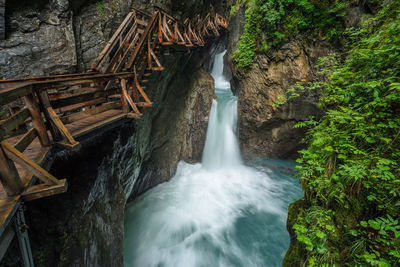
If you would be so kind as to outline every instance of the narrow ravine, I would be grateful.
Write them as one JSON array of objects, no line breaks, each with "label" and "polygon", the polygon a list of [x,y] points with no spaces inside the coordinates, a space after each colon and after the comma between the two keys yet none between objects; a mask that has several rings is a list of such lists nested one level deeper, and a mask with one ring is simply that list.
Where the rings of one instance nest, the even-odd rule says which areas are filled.
[{"label": "narrow ravine", "polygon": [[127,206],[125,218],[124,266],[280,266],[289,244],[289,236],[286,229],[287,208],[290,202],[302,196],[299,183],[293,176],[294,163],[290,161],[267,160],[259,159],[254,162],[256,167],[251,167],[244,165],[241,158],[237,135],[237,98],[232,93],[229,82],[223,76],[223,53],[216,55],[212,75],[214,79],[218,101],[214,100],[210,114],[206,143],[201,164],[191,164],[180,162],[176,174],[169,182],[161,184],[145,193]]}]

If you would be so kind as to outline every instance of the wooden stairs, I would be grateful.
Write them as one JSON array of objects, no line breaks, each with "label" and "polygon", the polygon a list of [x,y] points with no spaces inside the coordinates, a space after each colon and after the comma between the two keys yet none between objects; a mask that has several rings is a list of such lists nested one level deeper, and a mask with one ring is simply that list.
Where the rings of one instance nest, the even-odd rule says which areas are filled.
[{"label": "wooden stairs", "polygon": [[181,51],[189,51],[193,47],[204,46],[207,39],[219,35],[220,30],[228,26],[227,20],[218,14],[209,14],[202,20],[200,16],[180,22],[157,6],[151,15],[136,9],[132,9],[91,66],[91,72],[4,80],[0,80],[0,106],[9,109],[10,116],[0,122],[0,247],[2,237],[22,201],[28,201],[65,192],[67,188],[67,180],[55,178],[42,167],[53,145],[66,149],[75,150],[80,148],[79,137],[122,119],[137,119],[141,117],[146,108],[152,107],[153,103],[146,93],[145,86],[153,72],[165,70],[157,55],[166,50],[170,53]]}]

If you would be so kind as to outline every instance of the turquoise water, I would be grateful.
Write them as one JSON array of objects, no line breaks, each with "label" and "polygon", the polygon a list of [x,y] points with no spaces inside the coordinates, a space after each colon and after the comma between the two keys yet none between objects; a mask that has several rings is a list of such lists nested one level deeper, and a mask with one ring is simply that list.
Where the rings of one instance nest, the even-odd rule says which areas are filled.
[{"label": "turquoise water", "polygon": [[216,56],[214,67],[212,74],[215,80],[218,101],[214,101],[211,109],[206,141],[202,162],[197,164],[179,163],[176,174],[169,182],[161,184],[145,193],[126,207],[124,248],[125,266],[158,266],[273,266],[280,266],[289,244],[289,236],[286,230],[287,209],[289,204],[302,196],[299,182],[293,177],[295,162],[278,160],[256,159],[248,166],[243,164],[236,134],[237,116],[237,100],[230,90],[229,83],[223,78],[223,53]]}]

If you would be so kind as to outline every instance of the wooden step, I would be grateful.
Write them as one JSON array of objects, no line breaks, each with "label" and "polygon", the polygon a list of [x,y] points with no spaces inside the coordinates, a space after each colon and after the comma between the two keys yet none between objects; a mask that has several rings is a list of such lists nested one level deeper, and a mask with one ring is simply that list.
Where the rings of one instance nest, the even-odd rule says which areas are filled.
[{"label": "wooden step", "polygon": [[73,137],[78,137],[101,128],[102,126],[110,124],[116,121],[121,119],[126,118],[126,114],[119,110],[107,110],[109,111],[102,112],[79,121],[66,125],[67,128],[71,133]]},{"label": "wooden step", "polygon": [[42,198],[49,196],[50,196],[63,193],[67,191],[68,185],[66,179],[62,179],[64,180],[60,180],[60,183],[56,185],[42,184],[34,185],[29,187],[22,193],[22,197],[24,201],[29,201]]},{"label": "wooden step", "polygon": [[143,115],[144,114],[140,113],[131,112],[127,114],[127,117],[131,119],[138,119],[142,117]]}]

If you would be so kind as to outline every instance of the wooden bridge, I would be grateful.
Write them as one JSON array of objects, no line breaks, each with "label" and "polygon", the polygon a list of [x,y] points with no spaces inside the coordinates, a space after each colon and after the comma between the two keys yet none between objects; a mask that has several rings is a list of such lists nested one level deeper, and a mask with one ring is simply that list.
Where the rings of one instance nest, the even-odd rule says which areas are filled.
[{"label": "wooden bridge", "polygon": [[152,15],[135,9],[130,12],[91,66],[91,72],[85,73],[3,80],[0,80],[0,107],[9,110],[9,116],[0,123],[0,260],[4,255],[12,239],[17,235],[25,266],[33,266],[33,262],[22,210],[20,206],[23,201],[28,201],[65,192],[67,188],[67,179],[58,179],[45,170],[43,164],[52,147],[57,146],[63,149],[77,150],[81,147],[78,138],[124,118],[137,119],[141,117],[145,109],[154,105],[146,93],[146,84],[153,71],[163,71],[164,69],[157,55],[166,50],[170,53],[182,51],[189,51],[192,47],[205,45],[207,38],[218,36],[221,28],[227,28],[228,24],[227,20],[218,14],[209,14],[203,20],[200,16],[180,22],[156,6]]}]

